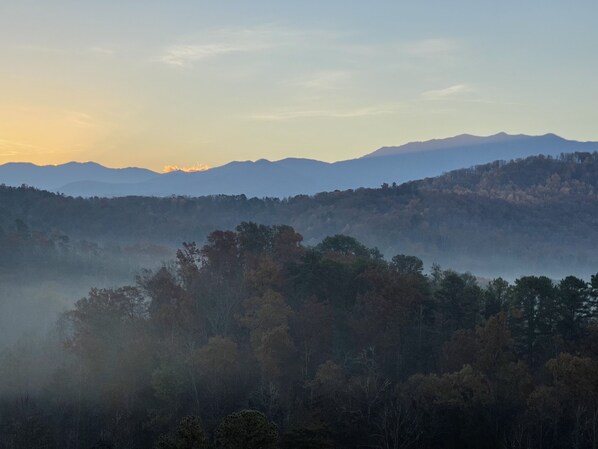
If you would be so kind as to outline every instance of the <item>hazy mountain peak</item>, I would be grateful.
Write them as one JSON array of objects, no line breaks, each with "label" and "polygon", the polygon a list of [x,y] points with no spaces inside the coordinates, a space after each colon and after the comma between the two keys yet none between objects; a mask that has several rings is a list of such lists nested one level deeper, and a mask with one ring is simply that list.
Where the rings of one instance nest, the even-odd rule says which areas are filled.
[{"label": "hazy mountain peak", "polygon": [[533,137],[525,135],[511,135],[504,132],[500,132],[496,134],[488,136],[478,136],[470,134],[461,134],[452,137],[410,142],[399,146],[391,146],[383,147],[375,151],[364,156],[365,157],[374,157],[421,151],[429,151],[441,149],[449,149],[451,148],[493,143]]},{"label": "hazy mountain peak", "polygon": [[557,135],[558,134],[551,133],[547,133],[542,136],[541,137],[557,139],[558,140],[567,140],[562,137]]}]

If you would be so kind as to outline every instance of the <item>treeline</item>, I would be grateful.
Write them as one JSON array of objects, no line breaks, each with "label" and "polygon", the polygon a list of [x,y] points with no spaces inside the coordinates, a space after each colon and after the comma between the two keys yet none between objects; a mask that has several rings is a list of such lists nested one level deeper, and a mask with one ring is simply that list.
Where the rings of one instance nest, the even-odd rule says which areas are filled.
[{"label": "treeline", "polygon": [[420,258],[400,254],[386,262],[378,252],[343,234],[328,237],[314,247],[302,245],[302,236],[289,226],[267,226],[244,222],[233,231],[212,231],[203,247],[189,242],[178,251],[175,262],[139,275],[136,285],[110,289],[94,289],[59,320],[56,331],[41,347],[21,346],[3,354],[0,363],[0,448],[31,448],[317,448],[595,448],[598,443],[598,275],[587,281],[570,276],[556,282],[544,276],[523,276],[511,284],[500,278],[482,284],[472,275],[434,267],[425,275]]},{"label": "treeline", "polygon": [[572,273],[589,276],[588,268],[598,265],[598,153],[575,153],[556,158],[539,156],[510,162],[498,162],[468,169],[451,172],[439,177],[397,185],[385,185],[378,189],[361,189],[282,199],[235,196],[152,198],[148,197],[102,198],[71,198],[27,188],[0,187],[0,226],[5,228],[18,219],[43,232],[65,234],[74,239],[121,245],[157,243],[178,247],[184,241],[203,242],[212,229],[233,229],[240,221],[251,221],[268,225],[288,223],[300,232],[309,244],[314,245],[328,235],[341,234],[350,235],[370,246],[377,246],[387,258],[399,252],[416,254],[428,264],[436,262],[459,270],[513,278],[524,272],[542,273],[557,277]]},{"label": "treeline", "polygon": [[545,156],[536,156],[509,162],[499,161],[475,167],[452,171],[440,177],[427,179],[422,182],[425,188],[456,192],[460,193],[473,192],[486,196],[501,198],[516,202],[535,202],[543,200],[553,201],[560,198],[580,196],[594,198],[598,195],[598,178],[594,175],[598,169],[598,153],[568,153],[556,158]]},{"label": "treeline", "polygon": [[58,316],[89,290],[90,286],[107,287],[133,282],[140,267],[160,267],[160,261],[171,259],[176,251],[160,245],[130,245],[98,244],[92,241],[73,239],[59,232],[49,232],[33,228],[20,219],[0,228],[0,351],[12,344],[21,336],[32,332],[42,333],[54,324]]},{"label": "treeline", "polygon": [[172,254],[168,247],[157,245],[100,245],[94,241],[84,240],[75,240],[64,234],[56,231],[50,232],[31,228],[27,223],[19,218],[5,227],[0,227],[0,276],[8,276],[12,278],[20,278],[34,275],[38,278],[43,277],[61,277],[78,275],[103,274],[108,277],[115,277],[122,279],[123,272],[133,275],[138,270],[141,263],[155,265],[156,260],[170,258]]}]

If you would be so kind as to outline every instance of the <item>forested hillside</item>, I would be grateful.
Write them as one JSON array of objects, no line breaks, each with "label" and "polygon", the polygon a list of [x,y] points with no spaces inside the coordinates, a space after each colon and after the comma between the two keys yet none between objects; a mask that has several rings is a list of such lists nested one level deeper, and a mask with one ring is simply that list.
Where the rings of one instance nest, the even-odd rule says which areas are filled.
[{"label": "forested hillside", "polygon": [[598,263],[598,153],[574,153],[557,158],[535,157],[504,163],[498,162],[448,173],[442,176],[398,185],[385,185],[377,189],[362,189],[321,193],[314,196],[298,196],[285,199],[263,199],[232,196],[153,198],[149,197],[101,198],[71,198],[29,188],[0,188],[0,227],[10,230],[18,219],[34,229],[65,234],[75,239],[85,239],[104,244],[167,244],[174,248],[184,241],[202,242],[213,229],[232,229],[241,221],[252,221],[264,224],[290,224],[302,234],[307,244],[315,244],[325,236],[340,233],[353,236],[370,246],[377,246],[386,257],[401,252],[415,254],[429,264],[434,263],[480,274],[513,277],[527,273],[543,273],[558,277],[570,273],[589,275]]},{"label": "forested hillside", "polygon": [[54,332],[39,340],[28,338],[0,353],[0,448],[186,449],[199,448],[233,449],[420,448],[465,448],[590,449],[598,445],[598,275],[585,280],[571,276],[555,282],[546,277],[527,276],[510,283],[498,278],[481,287],[473,276],[435,267],[425,276],[421,259],[400,253],[387,262],[374,250],[345,235],[329,236],[313,248],[302,245],[302,236],[290,227],[242,223],[233,231],[211,232],[204,247],[189,242],[178,250],[175,263],[141,273],[135,284],[105,289],[93,289],[61,317]]},{"label": "forested hillside", "polygon": [[69,307],[89,290],[90,286],[107,287],[133,281],[141,266],[153,267],[174,256],[174,251],[160,245],[99,245],[93,241],[72,239],[58,232],[47,232],[33,229],[20,220],[0,231],[0,351],[25,334],[44,332],[55,320],[57,315]]}]

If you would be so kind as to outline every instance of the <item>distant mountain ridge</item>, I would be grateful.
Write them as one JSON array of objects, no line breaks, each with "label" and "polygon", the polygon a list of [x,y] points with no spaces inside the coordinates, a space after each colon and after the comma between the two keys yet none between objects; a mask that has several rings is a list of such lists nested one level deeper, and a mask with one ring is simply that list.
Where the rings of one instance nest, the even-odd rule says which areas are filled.
[{"label": "distant mountain ridge", "polygon": [[72,183],[82,181],[91,181],[107,183],[136,183],[146,181],[160,174],[147,169],[134,167],[124,168],[109,168],[94,162],[71,162],[59,165],[50,165],[40,166],[30,163],[14,162],[0,165],[0,183],[12,186],[29,185],[34,187],[51,191],[60,191],[63,186]]},{"label": "distant mountain ridge", "polygon": [[514,135],[510,135],[504,132],[501,132],[494,135],[484,137],[467,134],[458,135],[453,137],[423,141],[412,142],[399,146],[383,147],[363,157],[376,157],[400,154],[421,151],[429,151],[441,149],[462,148],[478,145],[487,145],[508,144],[529,140],[541,140],[557,142],[566,140],[554,134],[547,134],[540,136],[531,136],[522,134]]},{"label": "distant mountain ridge", "polygon": [[535,136],[500,134],[484,137],[465,134],[449,138],[410,143],[396,147],[384,147],[360,158],[330,163],[310,159],[290,158],[272,162],[265,159],[254,161],[236,161],[204,171],[187,173],[179,171],[162,174],[139,168],[111,169],[92,163],[38,167],[31,164],[7,164],[0,166],[0,183],[15,186],[23,184],[73,196],[90,197],[94,196],[113,197],[134,195],[143,196],[168,196],[173,195],[196,196],[224,194],[232,195],[243,194],[250,197],[286,197],[301,194],[313,195],[319,192],[380,186],[384,183],[400,183],[439,175],[452,170],[488,163],[497,160],[511,160],[537,155],[557,156],[562,153],[598,151],[598,142],[582,142],[565,139],[554,134]]}]

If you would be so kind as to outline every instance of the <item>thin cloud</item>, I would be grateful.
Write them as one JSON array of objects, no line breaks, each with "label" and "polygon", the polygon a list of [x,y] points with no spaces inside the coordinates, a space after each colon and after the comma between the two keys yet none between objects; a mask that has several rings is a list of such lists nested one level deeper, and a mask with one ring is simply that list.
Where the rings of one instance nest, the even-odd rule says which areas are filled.
[{"label": "thin cloud", "polygon": [[158,57],[156,61],[173,66],[188,66],[203,60],[229,54],[258,52],[285,46],[304,45],[308,42],[320,42],[336,38],[335,34],[318,30],[288,29],[265,25],[261,27],[247,28],[229,28],[210,31],[197,41],[171,45],[166,47]]},{"label": "thin cloud", "polygon": [[184,66],[208,58],[229,53],[249,51],[249,47],[238,46],[222,43],[213,43],[211,44],[183,45],[173,46],[167,49],[165,53],[158,59],[164,64],[176,66]]},{"label": "thin cloud", "polygon": [[236,53],[247,53],[265,50],[281,44],[288,39],[288,34],[270,27],[262,27],[260,28],[223,29],[210,32],[208,36],[198,42],[174,45],[167,47],[159,57],[158,61],[171,66],[186,66],[209,58]]},{"label": "thin cloud", "polygon": [[68,111],[66,114],[66,120],[74,126],[81,128],[89,128],[99,126],[99,123],[90,115],[82,112],[74,111]]},{"label": "thin cloud", "polygon": [[289,82],[288,84],[312,90],[339,90],[346,86],[347,82],[351,80],[352,76],[350,72],[336,70],[338,71],[322,71],[316,72],[303,79]]},{"label": "thin cloud", "polygon": [[16,141],[3,139],[0,139],[0,147],[1,149],[5,149],[13,147],[32,149],[38,148],[34,145],[23,142]]},{"label": "thin cloud", "polygon": [[56,154],[57,152],[49,149],[40,147],[36,145],[31,144],[27,142],[10,140],[6,139],[0,139],[0,156],[5,157],[9,157],[29,155]]},{"label": "thin cloud", "polygon": [[0,156],[3,157],[12,157],[17,156],[23,154],[23,152],[21,151],[6,149],[6,148],[2,146],[1,141],[0,143]]},{"label": "thin cloud", "polygon": [[421,98],[428,100],[435,100],[444,99],[448,97],[452,97],[458,95],[471,91],[471,90],[467,85],[463,84],[457,84],[446,88],[426,91],[421,94]]}]

